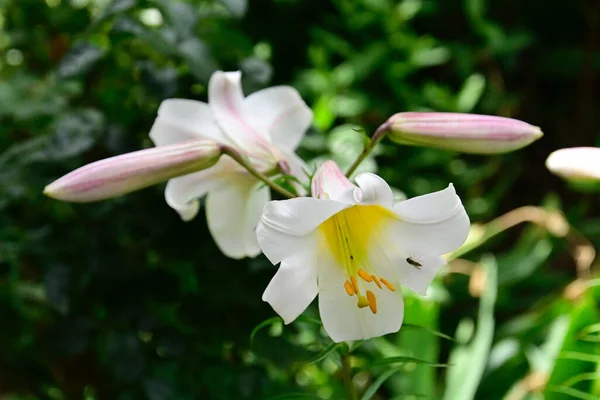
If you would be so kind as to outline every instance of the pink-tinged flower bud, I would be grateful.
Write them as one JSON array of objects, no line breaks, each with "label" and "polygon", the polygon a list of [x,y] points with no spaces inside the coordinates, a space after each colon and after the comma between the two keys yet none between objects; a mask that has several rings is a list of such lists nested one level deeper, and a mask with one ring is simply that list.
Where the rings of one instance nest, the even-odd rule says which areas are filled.
[{"label": "pink-tinged flower bud", "polygon": [[575,181],[600,181],[600,148],[588,147],[578,147],[574,148],[566,148],[555,151],[550,154],[546,161],[546,167],[553,173],[568,180]]},{"label": "pink-tinged flower bud", "polygon": [[221,153],[221,149],[218,143],[211,140],[199,139],[171,145],[157,147],[125,154],[94,162],[69,173],[45,187],[44,193],[50,197],[60,200],[72,202],[91,202],[115,197],[147,187],[167,180],[174,177],[184,175],[211,167],[218,162]]},{"label": "pink-tinged flower bud", "polygon": [[395,114],[386,122],[389,136],[395,142],[403,144],[437,148],[466,153],[481,154],[494,154],[510,152],[524,147],[544,136],[540,128],[518,120],[502,117],[471,114],[429,112],[405,112]]}]

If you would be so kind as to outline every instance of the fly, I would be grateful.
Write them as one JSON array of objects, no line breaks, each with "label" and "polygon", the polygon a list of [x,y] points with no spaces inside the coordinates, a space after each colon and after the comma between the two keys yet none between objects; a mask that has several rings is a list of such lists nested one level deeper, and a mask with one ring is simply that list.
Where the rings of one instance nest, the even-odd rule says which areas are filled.
[{"label": "fly", "polygon": [[405,261],[414,267],[421,270],[422,264],[416,261],[409,257],[409,258],[405,259],[407,260]]}]

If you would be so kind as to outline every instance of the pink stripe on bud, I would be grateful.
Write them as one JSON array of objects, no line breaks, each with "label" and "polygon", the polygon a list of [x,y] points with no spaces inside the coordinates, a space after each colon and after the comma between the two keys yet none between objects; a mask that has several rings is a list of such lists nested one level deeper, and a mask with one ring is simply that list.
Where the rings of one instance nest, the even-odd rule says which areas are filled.
[{"label": "pink stripe on bud", "polygon": [[600,181],[600,148],[590,147],[578,147],[574,148],[568,148],[557,150],[550,154],[546,161],[546,166],[551,172],[568,180],[577,181]]},{"label": "pink stripe on bud", "polygon": [[147,187],[167,180],[171,178],[187,174],[208,168],[216,164],[221,154],[220,145],[212,140],[198,139],[172,145],[157,147],[129,153],[91,163],[71,172],[45,187],[44,193],[50,197],[60,200],[74,202],[91,202],[115,197]]},{"label": "pink stripe on bud", "polygon": [[543,136],[540,128],[518,120],[502,117],[472,114],[425,112],[405,112],[395,114],[385,123],[389,125],[389,135],[391,139],[400,144],[404,144],[438,148],[466,153],[483,154],[493,154],[510,152],[525,147]]}]

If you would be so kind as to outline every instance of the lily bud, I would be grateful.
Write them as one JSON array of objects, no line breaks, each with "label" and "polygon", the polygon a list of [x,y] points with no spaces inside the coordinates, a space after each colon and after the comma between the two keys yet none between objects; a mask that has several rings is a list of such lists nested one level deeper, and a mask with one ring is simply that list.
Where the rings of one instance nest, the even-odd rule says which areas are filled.
[{"label": "lily bud", "polygon": [[571,181],[600,181],[600,148],[588,147],[570,148],[560,149],[551,153],[546,161],[546,167],[554,174]]},{"label": "lily bud", "polygon": [[147,187],[167,180],[171,178],[187,174],[208,168],[216,164],[221,155],[221,147],[213,140],[197,139],[176,144],[157,147],[116,156],[89,164],[69,173],[45,187],[44,193],[50,197],[60,200],[72,202],[91,202],[115,197]]},{"label": "lily bud", "polygon": [[502,117],[471,114],[428,112],[404,112],[395,114],[386,122],[389,136],[395,142],[403,144],[437,148],[466,153],[481,154],[494,154],[510,152],[525,147],[544,135],[540,128],[518,120]]}]

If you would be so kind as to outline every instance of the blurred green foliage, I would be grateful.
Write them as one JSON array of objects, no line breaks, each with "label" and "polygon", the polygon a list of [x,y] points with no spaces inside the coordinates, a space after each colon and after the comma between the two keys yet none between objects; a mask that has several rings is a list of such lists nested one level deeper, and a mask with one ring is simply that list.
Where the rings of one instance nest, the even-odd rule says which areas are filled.
[{"label": "blurred green foliage", "polygon": [[[274,314],[260,296],[275,270],[264,257],[233,262],[217,252],[202,215],[186,224],[165,204],[160,186],[98,204],[76,205],[54,201],[41,195],[45,184],[86,163],[152,145],[147,136],[161,101],[167,97],[206,98],[206,83],[213,70],[242,70],[246,94],[272,84],[294,84],[315,112],[314,125],[299,151],[307,160],[331,157],[348,166],[362,146],[361,128],[370,133],[395,112],[413,110],[476,112],[516,117],[542,127],[547,136],[525,150],[499,157],[464,156],[438,150],[397,147],[384,142],[361,168],[378,172],[409,197],[455,184],[474,223],[482,224],[515,208],[533,204],[484,227],[449,266],[450,273],[438,279],[426,299],[407,293],[405,326],[400,333],[355,345],[351,352],[356,384],[363,399],[599,399],[600,391],[599,282],[574,280],[588,275],[589,251],[600,243],[598,194],[573,192],[544,169],[543,162],[550,151],[560,147],[600,144],[598,107],[600,7],[594,0],[330,0],[0,0],[0,398],[8,400],[51,399],[339,399],[345,396],[338,370],[340,346],[333,346],[320,329],[315,307],[290,326],[283,326]],[[574,228],[565,227],[561,211]]]}]

